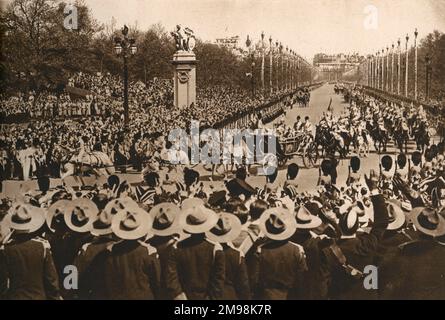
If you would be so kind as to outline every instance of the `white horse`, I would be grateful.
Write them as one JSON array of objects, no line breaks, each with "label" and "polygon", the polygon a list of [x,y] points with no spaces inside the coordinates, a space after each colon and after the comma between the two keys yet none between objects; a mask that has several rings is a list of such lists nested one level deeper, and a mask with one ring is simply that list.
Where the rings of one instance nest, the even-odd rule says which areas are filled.
[{"label": "white horse", "polygon": [[115,173],[114,165],[109,156],[103,152],[99,151],[84,152],[81,159],[79,159],[79,155],[72,154],[64,159],[69,159],[61,164],[61,176],[62,180],[70,176],[81,175],[87,172],[92,173],[98,177],[111,175]]}]

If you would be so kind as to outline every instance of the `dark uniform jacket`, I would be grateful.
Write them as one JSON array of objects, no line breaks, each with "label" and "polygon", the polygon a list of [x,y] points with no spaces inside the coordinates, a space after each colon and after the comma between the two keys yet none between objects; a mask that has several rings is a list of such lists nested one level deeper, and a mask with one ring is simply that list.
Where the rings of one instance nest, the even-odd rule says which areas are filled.
[{"label": "dark uniform jacket", "polygon": [[256,250],[255,257],[256,263],[250,264],[252,276],[254,294],[253,299],[268,300],[285,300],[302,285],[302,277],[307,268],[305,254],[303,249],[300,245],[287,241],[270,241],[259,246]]},{"label": "dark uniform jacket", "polygon": [[159,257],[160,265],[160,283],[159,300],[170,300],[175,297],[169,295],[167,288],[167,269],[169,257],[178,239],[171,237],[159,237],[155,236],[148,242],[156,248]]},{"label": "dark uniform jacket", "polygon": [[[347,263],[362,273],[367,265],[375,265],[379,243],[385,231],[388,224],[388,214],[386,204],[382,195],[371,196],[374,210],[374,222],[370,233],[357,234],[354,238],[346,238],[337,240],[336,243],[346,258]],[[326,250],[324,250],[326,254],[330,272],[330,282],[329,297],[335,299],[376,299],[376,294],[375,290],[366,290],[363,285],[363,280],[355,278],[343,268],[337,259]]]},{"label": "dark uniform jacket", "polygon": [[379,244],[377,261],[375,262],[379,265],[386,263],[386,261],[393,259],[395,255],[398,255],[403,248],[405,246],[413,242],[418,241],[420,236],[419,232],[415,230],[411,227],[405,227],[399,230],[387,230],[384,234]]},{"label": "dark uniform jacket", "polygon": [[98,261],[101,265],[103,272],[104,294],[103,299],[116,300],[152,300],[158,297],[160,282],[160,266],[158,256],[155,248],[143,242],[135,241],[122,241],[110,245],[104,253],[103,257],[97,256]]},{"label": "dark uniform jacket", "polygon": [[108,246],[112,244],[113,241],[111,237],[105,236],[93,238],[93,241],[84,244],[78,254],[74,261],[74,265],[77,267],[79,280],[79,289],[76,294],[77,298],[84,299],[99,299],[104,296],[104,286],[102,270],[98,267],[102,265],[98,261],[101,257],[103,258]]},{"label": "dark uniform jacket", "polygon": [[445,300],[445,244],[431,239],[424,239],[405,245],[400,251],[399,255],[395,256],[392,260],[382,266],[379,270],[379,293],[381,299],[423,300]]},{"label": "dark uniform jacket", "polygon": [[223,298],[223,293],[225,278],[225,258],[224,253],[220,244],[211,242],[202,235],[192,235],[191,237],[177,243],[169,258],[167,272],[167,286],[170,296],[177,297],[184,292],[187,299],[194,300],[203,300],[208,299],[215,300]]},{"label": "dark uniform jacket", "polygon": [[225,283],[224,287],[223,300],[246,300],[250,299],[250,291],[249,280],[247,272],[247,268],[243,254],[238,250],[228,245],[224,244],[223,249],[225,257],[225,267],[226,271],[225,276]]},{"label": "dark uniform jacket", "polygon": [[4,299],[21,300],[21,299],[32,300],[38,300],[49,299],[53,300],[61,298],[59,290],[58,278],[51,252],[49,242],[39,237],[30,237],[26,235],[22,237],[15,237],[8,243],[0,247],[0,292]]}]

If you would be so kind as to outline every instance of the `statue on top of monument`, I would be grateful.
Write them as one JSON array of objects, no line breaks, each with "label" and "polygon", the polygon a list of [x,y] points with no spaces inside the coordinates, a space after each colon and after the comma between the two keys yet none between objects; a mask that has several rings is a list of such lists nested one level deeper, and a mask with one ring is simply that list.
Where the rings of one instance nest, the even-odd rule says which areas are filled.
[{"label": "statue on top of monument", "polygon": [[176,49],[179,51],[185,51],[192,52],[195,46],[195,38],[193,30],[192,30],[188,28],[187,27],[183,29],[181,25],[177,25],[175,31],[170,33],[175,38]]}]

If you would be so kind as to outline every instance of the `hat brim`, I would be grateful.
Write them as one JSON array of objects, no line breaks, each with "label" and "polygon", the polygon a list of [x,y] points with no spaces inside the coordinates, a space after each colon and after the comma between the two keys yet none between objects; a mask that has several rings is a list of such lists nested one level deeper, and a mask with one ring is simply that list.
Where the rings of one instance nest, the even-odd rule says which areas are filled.
[{"label": "hat brim", "polygon": [[156,205],[149,211],[149,215],[150,215],[153,221],[155,221],[156,217],[160,210],[162,208],[166,207],[176,211],[176,215],[171,225],[164,229],[157,229],[152,226],[151,232],[155,235],[160,236],[168,236],[179,233],[181,230],[180,226],[179,228],[178,218],[180,214],[180,208],[176,205],[172,203],[161,203],[157,205]]},{"label": "hat brim", "polygon": [[393,207],[393,211],[395,214],[394,221],[388,224],[387,229],[388,230],[396,230],[402,227],[406,221],[406,219],[405,215],[403,211],[399,205],[393,201],[390,202],[388,201],[387,205],[391,205]]},{"label": "hat brim", "polygon": [[207,219],[204,223],[197,225],[191,225],[187,223],[187,217],[192,209],[190,208],[185,210],[179,215],[178,219],[178,223],[181,228],[186,232],[193,234],[205,233],[211,229],[215,226],[218,220],[218,215],[211,210],[204,207],[200,208],[208,213]]},{"label": "hat brim", "polygon": [[90,233],[95,236],[100,236],[107,235],[113,233],[111,226],[111,223],[108,227],[104,228],[99,228],[95,227],[95,223],[99,220],[97,219],[91,224],[91,228]]},{"label": "hat brim", "polygon": [[30,233],[34,232],[40,229],[45,223],[44,209],[27,205],[26,205],[29,212],[31,218],[28,222],[24,223],[17,223],[12,221],[12,212],[5,217],[4,222],[6,226],[13,230]]},{"label": "hat brim", "polygon": [[311,215],[311,219],[310,222],[302,224],[297,222],[296,223],[296,228],[299,229],[313,229],[319,227],[322,223],[322,222],[321,218],[317,217],[318,216]]},{"label": "hat brim", "polygon": [[[258,223],[260,229],[266,237],[272,240],[278,240],[276,241],[286,240],[290,238],[295,232],[297,228],[297,224],[295,218],[286,209],[280,208],[270,208],[265,211],[261,216]],[[281,220],[284,222],[285,227],[284,231],[277,234],[271,233],[267,230],[266,223],[269,218],[271,214],[277,213],[277,211],[283,213],[286,218]]]},{"label": "hat brim", "polygon": [[227,213],[225,215],[230,221],[231,230],[225,234],[221,235],[217,235],[212,232],[213,228],[208,231],[205,233],[207,238],[212,241],[220,243],[226,243],[231,242],[237,238],[240,235],[242,228],[241,222],[235,215]]},{"label": "hat brim", "polygon": [[126,240],[136,240],[147,236],[151,237],[153,235],[151,231],[152,222],[152,218],[148,213],[141,209],[139,209],[141,213],[142,223],[136,228],[132,230],[125,230],[121,229],[120,225],[126,216],[126,210],[123,210],[117,213],[113,218],[111,227],[112,231],[115,235],[121,239]]},{"label": "hat brim", "polygon": [[445,235],[445,218],[438,214],[439,221],[438,226],[439,227],[433,230],[429,229],[428,229],[424,227],[419,223],[418,218],[421,213],[427,208],[424,207],[417,207],[419,208],[414,208],[411,214],[410,218],[412,221],[417,230],[427,235],[434,237],[439,237]]},{"label": "hat brim", "polygon": [[[64,219],[67,226],[70,230],[80,233],[85,233],[91,231],[91,227],[94,222],[99,211],[96,205],[91,200],[83,198],[72,200],[70,205],[67,208],[64,214]],[[82,208],[86,213],[88,217],[88,221],[81,226],[77,226],[72,223],[72,212],[75,206],[83,207]]]},{"label": "hat brim", "polygon": [[63,199],[62,199],[60,200],[59,200],[49,207],[48,211],[47,211],[45,220],[47,225],[51,232],[55,232],[55,230],[51,227],[52,225],[53,220],[56,213],[56,210],[61,209],[60,212],[61,210],[64,216],[66,208],[70,205],[71,201]]}]

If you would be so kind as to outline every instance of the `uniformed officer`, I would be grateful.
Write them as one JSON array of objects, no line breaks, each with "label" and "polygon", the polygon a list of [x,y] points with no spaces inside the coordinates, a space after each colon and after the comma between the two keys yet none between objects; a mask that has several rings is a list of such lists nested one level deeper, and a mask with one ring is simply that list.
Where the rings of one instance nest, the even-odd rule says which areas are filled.
[{"label": "uniformed officer", "polygon": [[159,297],[160,279],[160,265],[156,249],[142,240],[152,236],[151,232],[152,220],[151,216],[141,208],[131,207],[127,207],[117,213],[112,219],[112,223],[111,227],[113,234],[122,240],[109,245],[102,258],[97,260],[99,264],[99,268],[102,268],[104,286],[102,299],[119,300],[152,300]]},{"label": "uniformed officer", "polygon": [[56,300],[61,299],[57,274],[52,256],[51,249],[49,242],[38,236],[39,230],[45,224],[44,212],[39,208],[21,203],[16,203],[11,207],[11,211],[4,219],[1,224],[6,224],[13,232],[8,237],[4,238],[0,248],[0,296],[5,299],[18,300],[22,299],[33,300],[41,300],[45,299]]},{"label": "uniformed officer", "polygon": [[184,239],[189,236],[182,231],[179,225],[179,221],[178,217],[180,213],[180,208],[172,203],[160,203],[152,208],[149,213],[153,220],[152,232],[154,236],[148,241],[150,245],[154,246],[156,248],[159,258],[161,271],[160,278],[160,286],[159,299],[166,300],[170,300],[175,297],[170,296],[167,289],[167,273],[168,259],[175,245],[180,239]]},{"label": "uniformed officer", "polygon": [[225,258],[225,280],[224,291],[222,299],[225,300],[234,300],[238,299],[242,300],[246,300],[250,298],[250,290],[246,264],[244,258],[244,254],[231,243],[240,235],[242,226],[240,221],[234,214],[228,213],[220,213],[218,216],[218,222],[213,228],[206,233],[207,238],[222,245]]},{"label": "uniformed officer", "polygon": [[177,243],[169,258],[167,270],[167,287],[169,295],[177,299],[188,299],[192,300],[209,299],[214,300],[223,298],[225,275],[225,257],[221,245],[206,239],[205,233],[214,227],[218,220],[217,214],[203,205],[199,203],[200,199],[189,199],[194,202],[186,205],[184,202],[181,211],[179,218],[179,223],[182,229],[187,233],[191,234],[190,237]]},{"label": "uniformed officer", "polygon": [[382,266],[379,273],[380,283],[380,299],[435,300],[442,300],[445,296],[445,208],[440,208],[415,207],[408,216],[420,234],[420,239],[410,242],[400,248],[399,254],[395,256],[393,260]]},{"label": "uniformed officer", "polygon": [[259,226],[261,230],[269,240],[256,248],[255,256],[256,260],[249,271],[251,271],[253,296],[254,299],[269,300],[284,300],[290,298],[292,293],[296,291],[304,285],[302,280],[304,272],[307,270],[306,260],[303,247],[288,240],[294,234],[296,227],[296,220],[288,210],[283,208],[270,208],[264,212],[259,220]]}]

